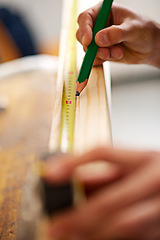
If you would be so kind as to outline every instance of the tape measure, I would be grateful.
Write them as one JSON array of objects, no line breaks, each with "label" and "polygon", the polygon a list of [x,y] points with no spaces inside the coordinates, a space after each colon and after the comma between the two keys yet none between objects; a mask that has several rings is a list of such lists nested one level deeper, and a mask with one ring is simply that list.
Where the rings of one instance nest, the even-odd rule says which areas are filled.
[{"label": "tape measure", "polygon": [[[62,100],[61,120],[60,131],[60,139],[59,148],[61,152],[66,153],[71,153],[73,149],[74,135],[75,116],[76,98],[75,94],[76,92],[77,67],[76,62],[76,39],[77,17],[77,0],[70,0],[72,1],[72,3],[69,26],[69,33],[67,41],[67,46],[66,55],[65,57],[66,61],[64,67],[64,82]],[[72,190],[70,188],[70,186],[68,186],[67,191],[73,191],[73,201],[74,205],[79,205],[85,198],[84,189],[81,183],[77,182],[77,180],[73,178],[72,183]]]},{"label": "tape measure", "polygon": [[77,25],[76,21],[77,17],[77,5],[76,0],[70,0],[72,1],[70,18],[69,23],[69,32],[67,40],[67,48],[65,57],[64,74],[64,83],[62,99],[62,110],[61,117],[60,134],[60,138],[59,147],[60,151],[64,153],[68,153],[72,152],[73,144],[74,129],[75,115],[75,107],[76,101],[75,103],[76,82],[77,73],[76,60],[76,29]]}]

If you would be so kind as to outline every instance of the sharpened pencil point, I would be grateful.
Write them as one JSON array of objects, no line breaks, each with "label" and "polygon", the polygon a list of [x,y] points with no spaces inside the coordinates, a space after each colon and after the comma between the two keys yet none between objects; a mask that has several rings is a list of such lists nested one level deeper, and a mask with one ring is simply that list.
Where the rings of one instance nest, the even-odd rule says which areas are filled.
[{"label": "sharpened pencil point", "polygon": [[76,96],[79,96],[80,94],[80,92],[78,91],[76,91]]}]

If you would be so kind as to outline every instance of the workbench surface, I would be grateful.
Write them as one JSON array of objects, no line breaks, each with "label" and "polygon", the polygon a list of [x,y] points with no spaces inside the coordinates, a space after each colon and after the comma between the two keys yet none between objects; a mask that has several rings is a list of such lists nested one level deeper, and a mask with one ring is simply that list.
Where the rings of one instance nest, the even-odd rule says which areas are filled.
[{"label": "workbench surface", "polygon": [[16,75],[0,80],[0,98],[7,98],[9,102],[8,106],[5,111],[0,111],[0,240],[15,240],[22,200],[23,187],[26,183],[28,174],[32,171],[32,167],[34,162],[37,157],[48,150],[48,145],[51,123],[54,101],[56,76],[53,74],[40,71],[34,71]]}]

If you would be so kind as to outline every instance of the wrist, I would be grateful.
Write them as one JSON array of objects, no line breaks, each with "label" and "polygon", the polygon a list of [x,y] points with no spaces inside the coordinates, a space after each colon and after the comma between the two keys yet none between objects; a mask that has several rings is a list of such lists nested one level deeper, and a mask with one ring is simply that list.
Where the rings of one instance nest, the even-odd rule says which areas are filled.
[{"label": "wrist", "polygon": [[153,45],[152,49],[148,62],[149,65],[152,65],[156,67],[160,68],[160,24],[156,23],[157,22],[152,22],[152,47]]}]

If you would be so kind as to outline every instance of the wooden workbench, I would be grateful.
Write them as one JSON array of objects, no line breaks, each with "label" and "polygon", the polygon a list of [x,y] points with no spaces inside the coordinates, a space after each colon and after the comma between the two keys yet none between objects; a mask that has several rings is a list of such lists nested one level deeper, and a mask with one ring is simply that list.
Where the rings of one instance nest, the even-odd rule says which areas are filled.
[{"label": "wooden workbench", "polygon": [[32,171],[32,167],[35,160],[36,156],[48,150],[48,145],[54,100],[56,76],[50,73],[33,71],[31,72],[20,74],[0,80],[0,97],[4,96],[8,98],[9,104],[6,110],[0,112],[0,240],[14,240],[16,239],[15,235],[20,211],[22,192],[27,180],[27,173]]}]

